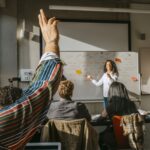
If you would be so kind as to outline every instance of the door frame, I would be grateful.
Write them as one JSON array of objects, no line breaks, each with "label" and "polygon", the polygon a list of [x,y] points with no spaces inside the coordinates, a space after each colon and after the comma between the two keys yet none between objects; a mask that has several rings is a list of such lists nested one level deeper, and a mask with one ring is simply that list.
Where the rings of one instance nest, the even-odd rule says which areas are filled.
[{"label": "door frame", "polygon": [[140,78],[141,82],[140,80],[141,88],[141,95],[150,95],[150,93],[143,92],[142,88],[143,90],[142,85],[142,66],[141,55],[141,51],[147,51],[145,50],[149,51],[148,50],[150,51],[150,47],[141,47],[141,49],[140,47],[138,51],[139,55],[139,68]]}]

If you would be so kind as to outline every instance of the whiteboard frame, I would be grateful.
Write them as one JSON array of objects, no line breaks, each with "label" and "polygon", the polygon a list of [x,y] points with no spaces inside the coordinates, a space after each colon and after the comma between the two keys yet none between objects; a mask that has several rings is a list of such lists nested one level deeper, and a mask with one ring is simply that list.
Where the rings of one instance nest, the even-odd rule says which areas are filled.
[{"label": "whiteboard frame", "polygon": [[[140,83],[138,85],[139,93],[137,94],[130,91],[129,91],[128,87],[127,89],[129,93],[128,93],[130,97],[133,101],[137,101],[138,99],[138,102],[141,98],[141,79],[140,72],[139,68],[140,70],[139,63],[139,52],[135,52],[138,54],[138,59],[137,66],[138,66],[137,70],[137,74],[139,78],[138,82]],[[99,101],[103,101],[103,99],[101,98],[91,98],[93,99],[81,98],[83,99],[78,100],[80,99],[74,99],[75,101],[79,101],[77,100],[82,101],[86,101],[84,100],[89,101],[94,101],[92,100]],[[117,51],[98,51],[102,53],[109,52],[113,52],[118,53],[116,52],[120,53],[133,52],[131,51],[119,51],[121,52]],[[70,52],[70,53],[72,52],[75,53],[73,52],[77,53],[82,52],[86,52],[84,51],[62,51],[62,53],[65,53]],[[99,52],[97,51],[86,51],[89,52]],[[56,95],[55,100],[58,100]]]}]

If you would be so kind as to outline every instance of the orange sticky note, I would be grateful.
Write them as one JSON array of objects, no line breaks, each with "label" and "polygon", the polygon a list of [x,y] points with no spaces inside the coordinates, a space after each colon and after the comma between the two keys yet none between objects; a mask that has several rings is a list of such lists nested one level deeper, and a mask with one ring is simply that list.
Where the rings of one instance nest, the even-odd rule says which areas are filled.
[{"label": "orange sticky note", "polygon": [[134,76],[132,76],[131,79],[133,81],[138,81],[138,78]]},{"label": "orange sticky note", "polygon": [[115,58],[115,62],[117,63],[121,63],[123,61],[119,58]]}]

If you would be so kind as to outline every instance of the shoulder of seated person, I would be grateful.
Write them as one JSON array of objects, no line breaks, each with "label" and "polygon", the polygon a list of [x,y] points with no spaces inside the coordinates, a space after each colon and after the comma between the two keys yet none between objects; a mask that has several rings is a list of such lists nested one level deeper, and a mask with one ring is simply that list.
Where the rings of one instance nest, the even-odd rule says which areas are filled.
[{"label": "shoulder of seated person", "polygon": [[69,104],[67,105],[71,104],[75,104],[75,102],[73,101],[67,100],[63,100],[65,101],[58,101],[57,104],[63,105],[67,104],[65,105]]},{"label": "shoulder of seated person", "polygon": [[130,105],[133,105],[131,106],[135,105],[135,102],[131,100],[130,101]]}]

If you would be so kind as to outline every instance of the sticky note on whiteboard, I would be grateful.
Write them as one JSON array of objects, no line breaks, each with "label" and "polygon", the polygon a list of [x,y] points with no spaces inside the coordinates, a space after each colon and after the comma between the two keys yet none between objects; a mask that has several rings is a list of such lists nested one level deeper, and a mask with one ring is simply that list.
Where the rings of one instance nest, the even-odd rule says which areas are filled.
[{"label": "sticky note on whiteboard", "polygon": [[121,63],[122,62],[121,58],[115,58],[115,62],[117,63]]},{"label": "sticky note on whiteboard", "polygon": [[79,69],[75,71],[77,75],[81,75],[82,73],[83,72]]},{"label": "sticky note on whiteboard", "polygon": [[131,79],[133,81],[138,81],[138,78],[134,76],[132,76]]}]

